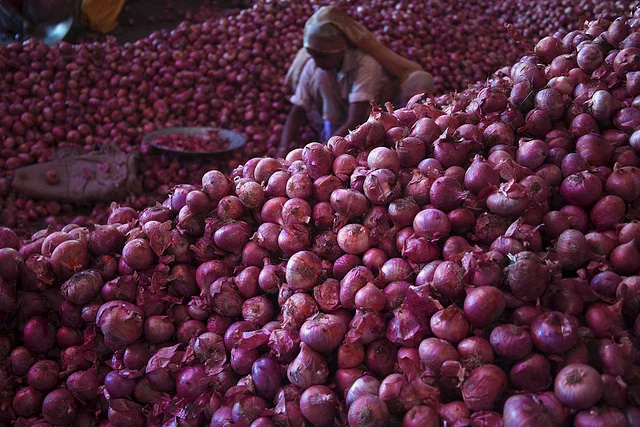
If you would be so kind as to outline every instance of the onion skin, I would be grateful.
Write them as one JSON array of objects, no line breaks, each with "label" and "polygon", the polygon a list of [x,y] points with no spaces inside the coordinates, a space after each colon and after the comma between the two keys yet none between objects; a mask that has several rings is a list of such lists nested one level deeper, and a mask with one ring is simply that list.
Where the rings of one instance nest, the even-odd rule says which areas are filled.
[{"label": "onion skin", "polygon": [[143,334],[143,314],[139,308],[128,302],[116,300],[103,304],[98,311],[96,319],[96,323],[101,329],[106,338],[117,348],[130,344],[137,340]]},{"label": "onion skin", "polygon": [[507,377],[501,369],[494,365],[487,364],[473,370],[470,377],[464,383],[462,387],[462,393],[464,401],[468,408],[474,411],[487,410],[491,409],[494,403],[501,395],[505,389],[507,384]]},{"label": "onion skin", "polygon": [[287,375],[291,383],[303,388],[307,388],[313,385],[318,385],[324,383],[328,375],[328,366],[326,361],[317,353],[304,343],[301,343],[301,348],[300,352],[294,361],[290,363],[287,369]]}]

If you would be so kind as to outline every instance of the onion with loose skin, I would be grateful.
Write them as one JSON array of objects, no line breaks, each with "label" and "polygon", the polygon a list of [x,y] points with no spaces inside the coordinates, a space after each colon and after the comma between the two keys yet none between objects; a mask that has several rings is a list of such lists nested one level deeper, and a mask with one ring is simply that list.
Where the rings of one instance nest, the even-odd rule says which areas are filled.
[{"label": "onion with loose skin", "polygon": [[309,421],[315,425],[323,426],[332,424],[336,415],[339,404],[338,398],[332,390],[325,386],[320,385],[316,385],[308,388],[304,391],[300,397],[300,409],[304,417]]},{"label": "onion with loose skin", "polygon": [[364,395],[355,400],[351,405],[348,412],[348,417],[349,425],[353,427],[382,427],[388,424],[389,412],[384,401],[378,397],[373,395]]},{"label": "onion with loose skin", "polygon": [[116,300],[103,304],[100,308],[97,314],[96,321],[97,326],[100,327],[107,340],[117,349],[134,342],[143,334],[143,315],[141,310],[136,306],[128,302]]},{"label": "onion with loose skin", "polygon": [[462,391],[463,399],[468,408],[474,411],[486,410],[490,410],[493,406],[496,400],[500,398],[506,387],[508,381],[504,372],[498,367],[494,365],[488,364],[479,367],[473,370],[470,376],[462,385]]},{"label": "onion with loose skin", "polygon": [[301,251],[292,256],[287,263],[285,276],[288,284],[300,290],[311,290],[315,285],[321,270],[320,260],[314,253],[307,251]]}]

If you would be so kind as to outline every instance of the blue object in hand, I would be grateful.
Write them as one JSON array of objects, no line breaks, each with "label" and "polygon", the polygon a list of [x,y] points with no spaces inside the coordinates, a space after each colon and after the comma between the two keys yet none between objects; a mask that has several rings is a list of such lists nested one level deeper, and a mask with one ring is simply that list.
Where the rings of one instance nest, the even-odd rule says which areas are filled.
[{"label": "blue object in hand", "polygon": [[322,135],[325,142],[332,136],[336,128],[332,122],[328,120],[324,120],[323,135]]}]

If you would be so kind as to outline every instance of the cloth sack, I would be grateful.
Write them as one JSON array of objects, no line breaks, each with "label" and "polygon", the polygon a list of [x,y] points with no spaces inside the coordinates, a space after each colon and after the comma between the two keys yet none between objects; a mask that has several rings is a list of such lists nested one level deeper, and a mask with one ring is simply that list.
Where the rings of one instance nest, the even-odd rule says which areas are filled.
[{"label": "cloth sack", "polygon": [[[35,164],[17,169],[11,186],[24,196],[35,199],[52,200],[82,204],[100,201],[105,202],[122,199],[131,194],[141,194],[142,186],[137,176],[136,159],[136,154],[113,150],[105,152],[77,153],[67,150],[56,153],[56,159],[48,162]],[[56,173],[59,177],[59,182],[52,184],[47,183],[46,175]]]}]

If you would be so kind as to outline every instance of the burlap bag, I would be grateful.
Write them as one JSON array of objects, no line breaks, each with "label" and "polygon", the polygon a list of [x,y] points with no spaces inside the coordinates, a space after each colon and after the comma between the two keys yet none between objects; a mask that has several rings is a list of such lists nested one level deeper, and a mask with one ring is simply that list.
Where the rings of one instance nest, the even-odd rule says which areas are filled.
[{"label": "burlap bag", "polygon": [[[136,160],[136,155],[114,150],[109,150],[105,152],[75,153],[68,150],[57,152],[56,159],[49,162],[36,164],[17,169],[12,184],[12,188],[16,189],[20,194],[33,199],[52,200],[82,204],[100,201],[105,202],[122,199],[131,194],[138,194],[142,193],[142,187],[137,175]],[[49,171],[56,171],[59,177],[59,183],[49,184],[46,178]]]}]

